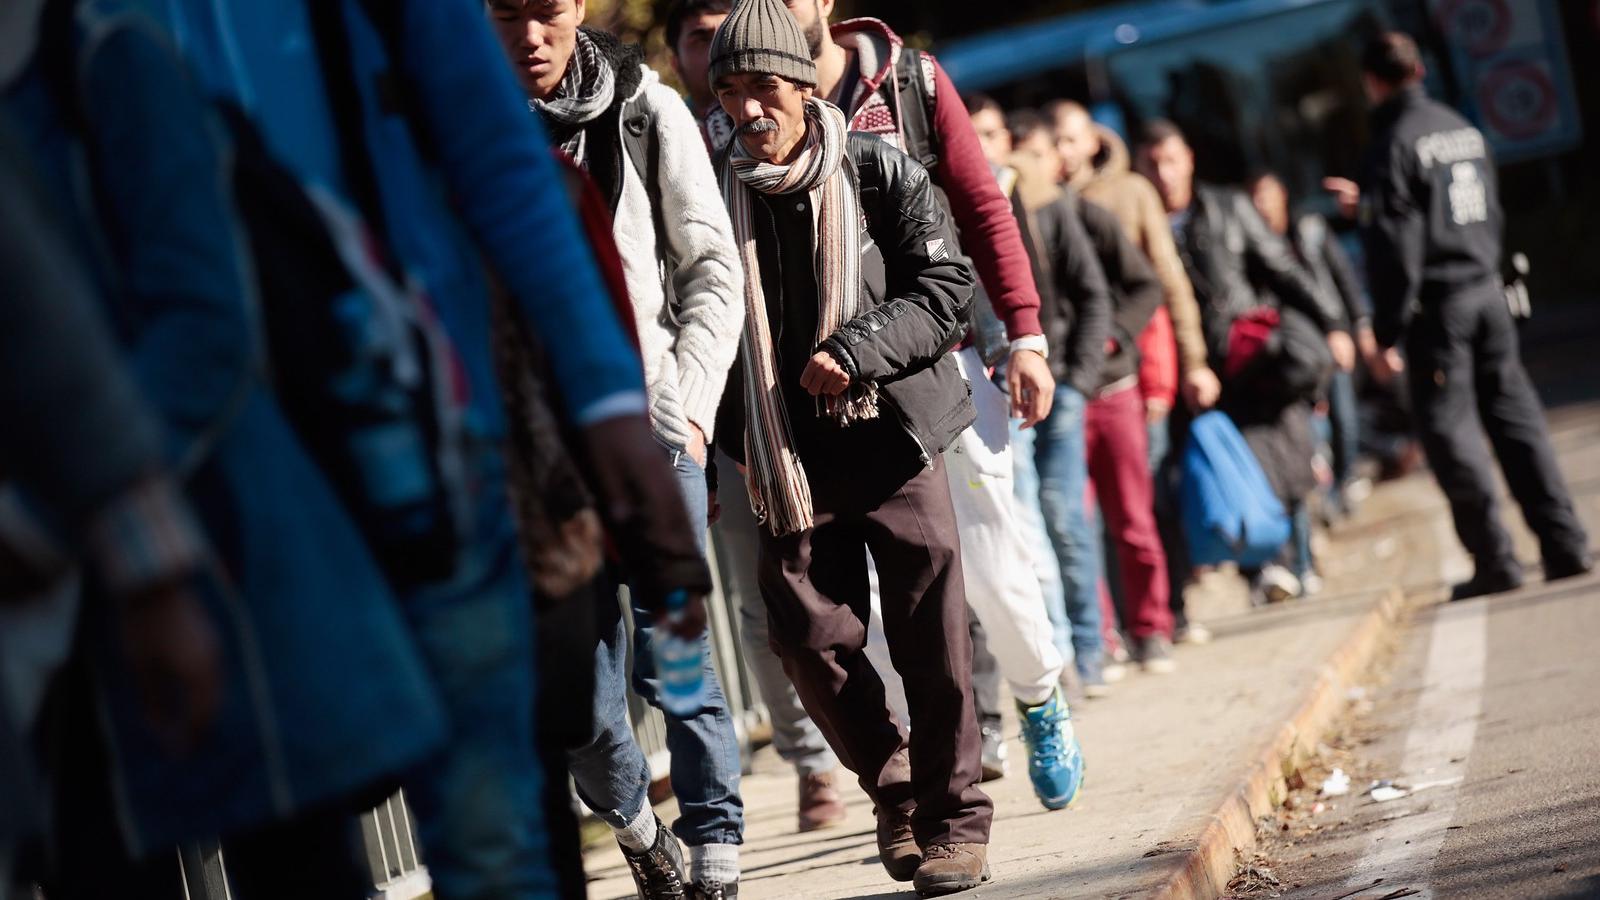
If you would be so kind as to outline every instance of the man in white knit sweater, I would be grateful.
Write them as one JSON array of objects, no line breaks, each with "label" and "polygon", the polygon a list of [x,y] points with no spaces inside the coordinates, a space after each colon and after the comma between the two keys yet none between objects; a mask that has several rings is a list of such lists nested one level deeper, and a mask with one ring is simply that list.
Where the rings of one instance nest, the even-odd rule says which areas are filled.
[{"label": "man in white knit sweater", "polygon": [[[730,223],[697,123],[674,91],[662,85],[639,51],[600,31],[580,27],[585,10],[584,0],[489,0],[489,14],[535,111],[542,116],[554,140],[588,172],[609,202],[641,346],[653,429],[679,474],[703,550],[709,497],[704,469],[717,409],[744,323],[743,277]],[[651,775],[627,717],[627,637],[619,606],[602,603],[597,651],[593,740],[569,754],[572,772],[584,802],[613,827],[642,897],[736,897],[744,816],[738,789],[741,762],[735,729],[707,648],[705,659],[707,701],[702,712],[685,720],[667,716],[672,781],[682,814],[673,829],[691,852],[687,874],[676,839],[657,820],[645,797]],[[635,600],[635,691],[656,704],[656,683],[650,662],[651,618]]]}]

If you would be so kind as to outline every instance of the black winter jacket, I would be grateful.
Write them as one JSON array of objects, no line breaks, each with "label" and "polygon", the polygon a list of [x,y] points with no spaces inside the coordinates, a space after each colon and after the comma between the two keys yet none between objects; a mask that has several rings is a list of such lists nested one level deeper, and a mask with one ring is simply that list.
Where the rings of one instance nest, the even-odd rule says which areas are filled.
[{"label": "black winter jacket", "polygon": [[1231,325],[1240,315],[1265,304],[1263,293],[1275,298],[1280,305],[1303,313],[1324,332],[1340,330],[1343,317],[1338,301],[1324,292],[1299,263],[1286,241],[1273,232],[1241,191],[1197,183],[1188,223],[1177,243],[1201,309],[1202,325],[1213,366],[1220,368],[1226,356]]},{"label": "black winter jacket", "polygon": [[[968,333],[975,279],[971,266],[957,251],[954,232],[935,197],[926,169],[876,136],[851,133],[845,159],[856,182],[865,221],[861,267],[864,290],[872,308],[813,347],[817,311],[815,274],[809,265],[783,264],[785,259],[809,260],[814,252],[809,198],[804,194],[754,196],[753,214],[760,271],[746,277],[761,277],[775,339],[779,344],[779,376],[788,397],[795,398],[799,376],[813,352],[828,351],[856,382],[877,383],[883,415],[895,417],[927,466],[976,419],[970,392],[950,352]],[[734,365],[722,403],[718,429],[723,449],[743,463],[744,408],[743,359]],[[812,414],[811,403],[802,407],[790,399],[790,419]],[[725,164],[718,164],[721,178],[734,177]],[[806,298],[797,306],[788,305],[794,298]]]},{"label": "black winter jacket", "polygon": [[1066,384],[1089,397],[1101,386],[1102,370],[1106,360],[1106,341],[1111,329],[1112,294],[1093,239],[1085,227],[1080,208],[1085,205],[1075,191],[1066,190],[1053,201],[1031,211],[1025,232],[1031,239],[1029,249],[1041,295],[1041,324],[1048,343],[1050,368],[1058,383]]},{"label": "black winter jacket", "polygon": [[1140,359],[1137,341],[1165,299],[1164,288],[1144,254],[1128,237],[1118,217],[1106,208],[1078,198],[1079,212],[1105,276],[1111,296],[1111,317],[1109,335],[1116,347],[1108,352],[1099,380],[1098,388],[1103,389],[1138,374]]},{"label": "black winter jacket", "polygon": [[1290,234],[1294,251],[1302,263],[1313,275],[1326,294],[1337,297],[1341,302],[1345,317],[1340,327],[1353,331],[1363,327],[1370,327],[1370,315],[1363,286],[1347,253],[1327,219],[1315,213],[1308,213],[1296,220]]},{"label": "black winter jacket", "polygon": [[1503,217],[1498,195],[1496,171],[1483,135],[1452,109],[1429,99],[1419,85],[1400,91],[1372,114],[1375,135],[1363,178],[1361,218],[1374,311],[1374,332],[1379,343],[1386,347],[1398,344],[1412,315],[1420,308],[1462,290],[1498,289]]}]

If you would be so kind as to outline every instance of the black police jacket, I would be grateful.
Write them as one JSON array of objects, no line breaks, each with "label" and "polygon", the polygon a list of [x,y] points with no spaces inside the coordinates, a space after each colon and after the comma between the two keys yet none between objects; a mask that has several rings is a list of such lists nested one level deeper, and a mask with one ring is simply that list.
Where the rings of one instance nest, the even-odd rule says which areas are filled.
[{"label": "black police jacket", "polygon": [[1396,345],[1415,311],[1461,290],[1498,287],[1503,221],[1494,166],[1484,136],[1453,109],[1429,99],[1419,85],[1403,89],[1373,112],[1374,142],[1368,153],[1362,184],[1361,215],[1376,338],[1384,347]]},{"label": "black police jacket", "polygon": [[1273,232],[1241,191],[1197,183],[1187,226],[1177,244],[1202,312],[1202,324],[1213,365],[1220,367],[1226,357],[1231,326],[1237,318],[1273,298],[1282,306],[1300,311],[1324,332],[1339,330],[1344,315],[1337,300],[1324,292],[1300,264],[1286,240]]},{"label": "black police jacket", "polygon": [[[915,445],[923,465],[928,465],[976,419],[970,391],[950,353],[969,330],[975,277],[967,260],[958,253],[954,231],[934,194],[927,171],[920,164],[876,137],[853,132],[849,137],[846,158],[857,186],[864,223],[861,269],[864,292],[872,308],[809,349],[828,351],[856,382],[876,383],[884,416],[894,416]],[[776,338],[782,344],[815,338],[817,282],[808,266],[782,265],[780,247],[814,248],[807,196],[755,197],[752,206],[760,270],[745,277],[761,277]],[[743,463],[744,408],[743,359],[734,365],[719,414],[719,445]],[[807,354],[780,349],[780,379],[796,379]],[[810,305],[792,309],[773,309],[800,296]],[[774,212],[777,204],[800,205],[799,211]],[[790,408],[791,418],[805,413]]]}]

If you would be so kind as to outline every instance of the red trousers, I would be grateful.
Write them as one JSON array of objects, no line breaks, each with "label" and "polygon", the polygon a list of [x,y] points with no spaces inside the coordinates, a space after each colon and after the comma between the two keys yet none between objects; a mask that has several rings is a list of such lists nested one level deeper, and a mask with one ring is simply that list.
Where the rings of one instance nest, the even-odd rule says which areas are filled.
[{"label": "red trousers", "polygon": [[[1149,466],[1149,441],[1143,397],[1135,385],[1091,400],[1086,409],[1086,447],[1089,481],[1086,493],[1091,511],[1097,501],[1116,551],[1126,603],[1121,620],[1135,641],[1159,634],[1171,638],[1173,630],[1165,556],[1154,514],[1154,488]],[[1100,585],[1100,601],[1106,630],[1113,629],[1118,618],[1104,577]]]}]

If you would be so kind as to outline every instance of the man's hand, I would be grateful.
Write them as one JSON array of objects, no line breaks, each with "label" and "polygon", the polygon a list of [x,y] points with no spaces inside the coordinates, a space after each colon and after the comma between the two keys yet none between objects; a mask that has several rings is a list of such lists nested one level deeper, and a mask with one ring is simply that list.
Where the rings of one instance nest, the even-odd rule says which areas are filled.
[{"label": "man's hand", "polygon": [[1189,406],[1196,412],[1207,410],[1216,405],[1221,393],[1221,383],[1215,373],[1208,366],[1186,372],[1183,381],[1183,395]]},{"label": "man's hand", "polygon": [[706,523],[690,520],[679,482],[661,445],[653,439],[647,417],[642,414],[616,416],[582,427],[573,455],[583,467],[596,496],[598,510],[632,583],[639,585],[645,603],[659,602],[668,592],[680,588],[703,593],[711,588],[710,573],[696,539]]},{"label": "man's hand", "polygon": [[716,525],[720,520],[722,512],[722,508],[717,491],[708,487],[708,518],[707,522],[708,526]]},{"label": "man's hand", "polygon": [[1334,360],[1339,369],[1346,372],[1350,372],[1354,369],[1356,361],[1356,345],[1349,333],[1342,331],[1332,331],[1327,336],[1327,341]]},{"label": "man's hand", "polygon": [[1052,407],[1056,384],[1045,358],[1036,351],[1023,349],[1011,353],[1007,366],[1007,380],[1010,393],[1012,418],[1021,419],[1023,429],[1031,428],[1048,416]]},{"label": "man's hand", "polygon": [[656,614],[656,628],[668,631],[684,639],[697,640],[704,634],[707,626],[707,614],[704,595],[692,591],[688,596],[686,604],[678,614],[674,615],[662,610]]},{"label": "man's hand", "polygon": [[1153,424],[1163,421],[1168,417],[1171,411],[1171,405],[1163,399],[1157,398],[1146,399],[1146,414],[1148,423]]},{"label": "man's hand", "polygon": [[1406,367],[1405,362],[1399,351],[1392,347],[1383,349],[1374,355],[1371,365],[1372,374],[1379,384],[1388,385],[1400,374],[1404,372]]},{"label": "man's hand", "polygon": [[1348,219],[1356,219],[1358,212],[1361,192],[1358,184],[1350,179],[1334,177],[1323,178],[1322,185],[1324,190],[1333,195],[1341,215]]},{"label": "man's hand", "polygon": [[1362,359],[1367,363],[1369,367],[1373,365],[1373,361],[1380,351],[1375,335],[1371,327],[1361,327],[1356,334],[1356,342]]},{"label": "man's hand", "polygon": [[708,443],[704,431],[697,425],[690,421],[690,436],[688,445],[684,451],[704,470],[707,464],[707,447]]},{"label": "man's hand", "polygon": [[836,396],[844,392],[850,385],[850,377],[832,354],[825,351],[818,351],[810,360],[800,379],[801,387],[805,389],[813,396]]},{"label": "man's hand", "polygon": [[591,509],[582,509],[574,516],[556,527],[553,541],[538,548],[530,562],[536,589],[547,598],[566,598],[599,574],[604,562],[605,537],[598,513]]},{"label": "man's hand", "polygon": [[119,612],[120,641],[150,727],[175,755],[196,747],[214,718],[222,700],[220,653],[214,624],[190,586],[181,582],[156,587],[121,601]]}]

